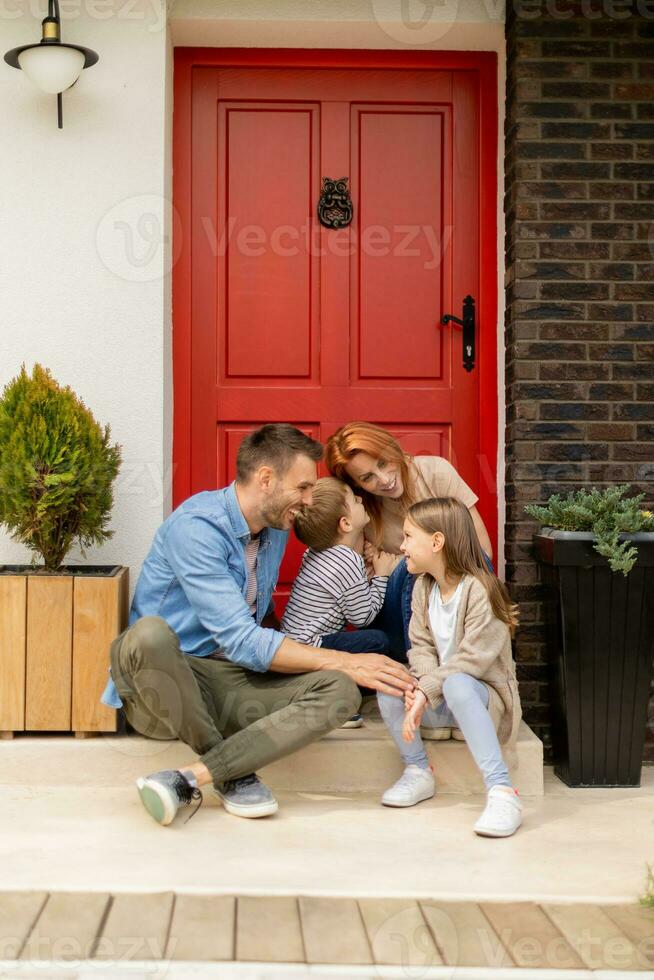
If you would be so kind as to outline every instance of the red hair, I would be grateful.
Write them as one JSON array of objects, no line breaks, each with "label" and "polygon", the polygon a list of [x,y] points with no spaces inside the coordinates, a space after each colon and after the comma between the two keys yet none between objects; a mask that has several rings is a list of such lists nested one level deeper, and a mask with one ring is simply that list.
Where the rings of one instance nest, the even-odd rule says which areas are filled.
[{"label": "red hair", "polygon": [[403,486],[403,493],[399,499],[405,512],[415,499],[412,476],[409,467],[412,457],[404,452],[398,441],[386,430],[372,423],[362,422],[351,422],[337,430],[326,442],[325,463],[331,474],[350,485],[352,489],[362,496],[364,505],[370,517],[376,543],[380,544],[382,528],[382,503],[380,498],[359,485],[347,472],[346,466],[357,453],[364,452],[374,458],[382,458],[398,466]]}]

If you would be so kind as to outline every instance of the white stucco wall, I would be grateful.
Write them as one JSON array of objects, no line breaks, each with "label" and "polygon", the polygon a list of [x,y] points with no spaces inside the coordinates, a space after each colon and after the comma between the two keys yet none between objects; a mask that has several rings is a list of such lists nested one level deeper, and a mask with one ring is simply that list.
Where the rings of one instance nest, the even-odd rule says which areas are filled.
[{"label": "white stucco wall", "polygon": [[[57,130],[55,98],[40,94],[19,72],[0,63],[0,274],[3,315],[0,324],[0,385],[4,385],[24,363],[45,363],[61,383],[70,384],[124,448],[124,465],[117,484],[113,519],[114,539],[87,557],[94,562],[129,564],[133,586],[155,529],[171,508],[172,423],[171,297],[169,267],[172,115],[172,45],[378,48],[436,50],[493,50],[498,53],[499,133],[503,134],[504,48],[504,8],[495,0],[446,0],[433,6],[417,0],[185,0],[107,0],[60,0],[64,38],[97,49],[101,58],[64,97],[64,130]],[[47,0],[0,0],[0,28],[3,50],[38,39]],[[498,296],[498,323],[503,323],[502,137],[498,140]],[[0,531],[0,563],[27,561],[27,553]],[[503,461],[503,347],[499,330],[500,457]],[[498,517],[502,555],[503,503]]]},{"label": "white stucco wall", "polygon": [[[112,541],[87,555],[92,562],[129,564],[133,582],[155,530],[168,508],[166,481],[170,468],[171,371],[170,366],[170,279],[166,274],[163,201],[170,196],[169,165],[171,95],[166,85],[167,47],[166,9],[156,0],[94,2],[90,0],[61,0],[62,38],[96,49],[101,58],[64,97],[64,129],[56,129],[56,98],[37,91],[22,73],[0,62],[0,267],[2,310],[0,325],[0,385],[4,386],[25,362],[29,369],[36,360],[49,367],[59,383],[71,385],[101,422],[111,424],[113,439],[123,446],[124,464],[116,485]],[[5,0],[0,6],[0,34],[4,50],[40,39],[40,21],[46,10],[45,0]],[[3,534],[0,538],[0,563],[29,561],[28,552]],[[143,214],[141,230],[134,224]]]}]

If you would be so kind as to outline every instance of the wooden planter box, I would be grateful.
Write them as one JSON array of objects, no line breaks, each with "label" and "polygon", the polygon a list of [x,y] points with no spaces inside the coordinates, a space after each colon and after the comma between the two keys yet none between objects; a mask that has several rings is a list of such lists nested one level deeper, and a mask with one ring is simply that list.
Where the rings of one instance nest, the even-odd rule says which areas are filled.
[{"label": "wooden planter box", "polygon": [[101,704],[99,700],[108,677],[110,642],[127,626],[129,593],[129,569],[121,566],[72,566],[59,574],[36,573],[30,566],[0,566],[0,736],[9,738],[15,731],[72,731],[81,734],[116,731],[116,711]]}]

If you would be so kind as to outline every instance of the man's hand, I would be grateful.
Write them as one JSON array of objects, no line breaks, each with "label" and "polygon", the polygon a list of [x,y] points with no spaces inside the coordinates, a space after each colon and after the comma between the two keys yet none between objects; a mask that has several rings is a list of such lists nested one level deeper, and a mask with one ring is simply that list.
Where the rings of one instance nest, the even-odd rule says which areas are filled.
[{"label": "man's hand", "polygon": [[347,654],[348,660],[339,668],[358,684],[388,694],[401,697],[415,686],[415,681],[405,666],[384,655],[371,653],[365,654]]},{"label": "man's hand", "polygon": [[400,697],[415,686],[415,681],[405,666],[383,655],[374,653],[353,653],[313,647],[299,643],[287,635],[278,648],[268,669],[281,673],[302,673],[321,670],[336,670],[340,671],[362,686]]},{"label": "man's hand", "polygon": [[402,734],[405,741],[410,742],[413,740],[416,730],[420,725],[425,708],[427,704],[427,699],[424,693],[420,689],[416,689],[411,707],[407,709],[404,721]]}]

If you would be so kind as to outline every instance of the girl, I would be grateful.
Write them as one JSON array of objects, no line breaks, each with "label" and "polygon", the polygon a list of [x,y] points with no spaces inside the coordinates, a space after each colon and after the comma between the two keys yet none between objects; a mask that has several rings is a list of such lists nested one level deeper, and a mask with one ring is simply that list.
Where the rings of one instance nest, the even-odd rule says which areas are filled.
[{"label": "girl", "polygon": [[501,837],[513,835],[522,822],[522,805],[512,785],[499,743],[504,743],[508,760],[515,762],[515,742],[521,711],[510,640],[517,623],[517,607],[512,604],[502,583],[488,571],[468,507],[453,498],[435,498],[416,503],[409,508],[401,547],[409,572],[419,576],[413,593],[409,661],[417,687],[403,699],[378,693],[380,712],[398,746],[406,767],[400,779],[383,795],[382,803],[389,806],[410,806],[435,795],[434,777],[420,737],[419,727],[458,726],[483,777],[488,794],[486,806],[474,829],[481,836]]}]

